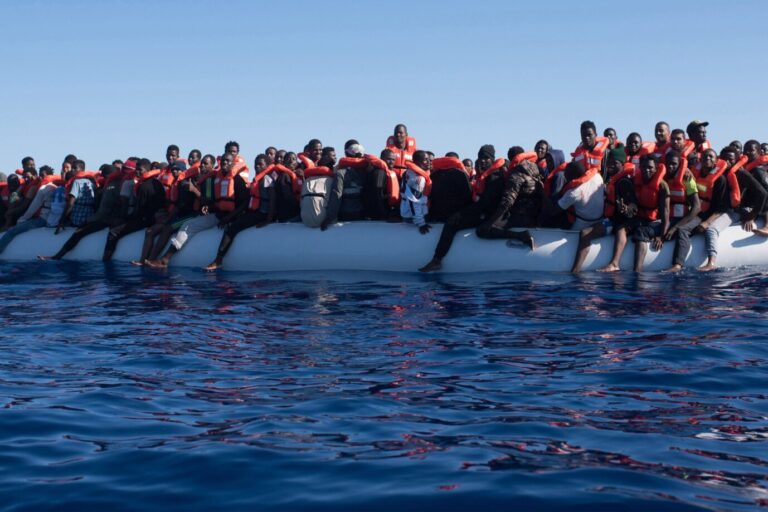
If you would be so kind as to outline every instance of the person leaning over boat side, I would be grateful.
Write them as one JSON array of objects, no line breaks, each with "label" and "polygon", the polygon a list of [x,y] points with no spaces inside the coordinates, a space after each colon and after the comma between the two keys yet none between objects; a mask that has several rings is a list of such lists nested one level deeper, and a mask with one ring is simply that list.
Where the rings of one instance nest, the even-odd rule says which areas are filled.
[{"label": "person leaning over boat side", "polygon": [[177,232],[170,238],[170,245],[164,254],[160,259],[147,261],[146,265],[155,268],[165,268],[176,253],[182,249],[189,239],[203,231],[214,227],[222,221],[227,222],[231,219],[231,213],[243,205],[247,205],[250,197],[247,183],[239,169],[234,167],[235,157],[232,153],[226,153],[220,157],[220,172],[206,171],[209,165],[207,156],[203,158],[203,173],[198,181],[198,187],[201,192],[200,203],[200,215],[184,223]]},{"label": "person leaning over boat side", "polygon": [[[73,249],[86,236],[110,227],[112,223],[121,218],[122,206],[120,199],[121,190],[124,179],[129,180],[132,188],[133,183],[131,175],[135,170],[135,160],[128,159],[124,164],[125,174],[114,169],[111,165],[101,166],[102,176],[106,179],[102,188],[101,199],[98,209],[88,218],[86,223],[76,229],[63,245],[61,249],[53,256],[38,256],[38,259],[45,260],[53,259],[57,260],[62,259],[64,255]],[[130,176],[126,178],[125,173]]]},{"label": "person leaning over boat side", "polygon": [[[343,158],[337,166],[330,196],[328,202],[326,217],[320,227],[324,232],[330,224],[340,221],[352,221],[363,220],[365,216],[363,201],[364,190],[366,183],[365,170],[359,167],[345,167],[345,161]],[[352,139],[345,142],[345,156],[357,159],[364,157],[365,150],[356,140]]]},{"label": "person leaning over boat side", "polygon": [[592,241],[613,232],[614,236],[614,256],[617,262],[626,245],[628,236],[637,224],[637,200],[635,195],[633,175],[635,170],[633,165],[625,164],[626,154],[625,148],[622,144],[606,152],[606,164],[607,180],[604,204],[604,220],[581,230],[579,234],[579,244],[571,272],[576,273],[580,272],[589,252]]},{"label": "person leaning over boat side", "polygon": [[735,211],[743,230],[757,235],[766,236],[763,232],[755,228],[755,220],[760,215],[765,217],[768,204],[768,192],[762,185],[744,166],[748,161],[748,156],[740,157],[736,147],[729,145],[721,150],[720,157],[728,163],[727,173],[735,173],[740,195],[738,206]]},{"label": "person leaning over boat side", "polygon": [[427,222],[446,222],[449,217],[471,204],[472,200],[472,190],[469,177],[462,161],[456,157],[446,156],[433,160],[430,176],[432,183],[431,192],[429,198],[430,202],[427,217]]},{"label": "person leaning over boat side", "polygon": [[120,239],[132,233],[149,227],[154,224],[156,214],[165,206],[166,200],[165,190],[157,178],[160,174],[160,170],[151,170],[152,163],[147,159],[143,158],[136,163],[136,174],[137,182],[133,190],[134,205],[124,222],[112,226],[108,234],[102,258],[103,262],[110,261]]},{"label": "person leaning over boat side", "polygon": [[695,233],[704,233],[705,241],[707,256],[706,264],[698,269],[702,271],[710,271],[716,269],[717,249],[717,242],[721,231],[737,220],[733,210],[737,205],[740,193],[735,175],[725,173],[727,162],[718,159],[717,154],[713,149],[707,149],[702,154],[701,160],[693,170],[701,202],[701,211],[699,215],[701,222],[695,229]]},{"label": "person leaning over boat side", "polygon": [[200,193],[192,183],[192,178],[197,176],[197,168],[189,168],[193,171],[187,175],[187,165],[181,160],[175,159],[168,170],[172,176],[171,184],[167,193],[167,213],[162,215],[156,215],[155,223],[146,229],[144,241],[139,259],[130,261],[132,265],[143,266],[147,260],[158,258],[160,251],[164,248],[172,234],[185,222],[195,216],[194,203]]},{"label": "person leaning over boat side", "polygon": [[509,172],[506,178],[505,188],[495,212],[476,228],[476,233],[479,238],[492,239],[506,239],[509,246],[513,240],[521,242],[532,250],[534,246],[534,240],[529,230],[519,231],[514,228],[527,228],[536,227],[541,212],[543,201],[543,189],[542,178],[538,167],[533,159],[525,159],[519,158],[525,154],[523,148],[516,146],[511,148],[508,156],[510,157]]},{"label": "person leaning over boat side", "polygon": [[687,160],[676,150],[665,151],[664,163],[666,170],[665,179],[669,188],[670,206],[670,226],[663,238],[668,241],[675,240],[672,265],[666,272],[676,273],[682,270],[687,255],[690,248],[690,237],[694,229],[700,222],[698,215],[701,209],[695,178],[687,166]]},{"label": "person leaning over boat side", "polygon": [[503,158],[495,159],[495,149],[493,145],[488,144],[481,147],[478,153],[477,165],[478,177],[475,183],[475,201],[450,217],[443,226],[439,241],[436,247],[433,258],[424,266],[419,269],[420,272],[430,272],[440,270],[442,266],[442,260],[448,254],[454,238],[460,230],[474,228],[478,226],[497,209],[499,203],[505,187],[504,175],[506,162]]},{"label": "person leaning over boat side", "polygon": [[62,180],[54,175],[54,169],[49,166],[42,166],[39,172],[40,176],[39,181],[34,198],[24,213],[18,220],[15,226],[6,231],[0,238],[0,255],[15,237],[20,234],[30,230],[46,226],[51,207],[53,195],[57,187],[62,185]]},{"label": "person leaning over boat side", "polygon": [[421,234],[427,234],[432,227],[425,220],[429,210],[428,204],[431,188],[431,179],[429,173],[431,162],[427,152],[418,149],[413,155],[413,160],[406,162],[406,169],[402,175],[400,186],[401,193],[400,210],[400,216],[404,221],[412,223],[417,226]]},{"label": "person leaning over boat side", "polygon": [[633,233],[633,240],[635,244],[634,267],[634,272],[642,272],[649,244],[657,251],[661,250],[665,236],[669,227],[669,212],[670,208],[669,187],[664,179],[666,171],[664,166],[660,165],[657,157],[650,155],[644,155],[640,161],[639,170],[634,173],[635,191],[638,201],[638,215],[640,223]]}]

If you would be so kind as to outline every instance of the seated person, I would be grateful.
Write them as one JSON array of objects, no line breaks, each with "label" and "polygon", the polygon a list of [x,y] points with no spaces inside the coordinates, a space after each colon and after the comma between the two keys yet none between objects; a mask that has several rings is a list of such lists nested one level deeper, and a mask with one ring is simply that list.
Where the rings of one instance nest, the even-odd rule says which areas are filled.
[{"label": "seated person", "polygon": [[432,162],[432,170],[430,176],[432,183],[430,198],[429,212],[427,218],[429,222],[445,222],[451,216],[470,204],[472,200],[472,190],[469,178],[463,162],[456,157],[447,157],[437,158]]},{"label": "seated person", "polygon": [[668,241],[675,240],[672,265],[667,271],[675,273],[683,269],[684,262],[690,248],[690,237],[696,226],[700,223],[699,215],[701,208],[695,178],[687,167],[687,160],[677,150],[668,150],[664,158],[666,172],[665,179],[669,188],[670,208],[670,226],[663,238]]},{"label": "seated person", "polygon": [[421,234],[428,233],[431,227],[426,221],[431,184],[431,180],[428,171],[430,164],[429,157],[425,151],[418,150],[413,153],[413,161],[406,161],[406,169],[402,175],[402,179],[400,187],[401,192],[400,215],[403,220],[412,223],[418,227]]},{"label": "seated person", "polygon": [[660,166],[658,158],[650,155],[644,155],[640,160],[640,171],[634,174],[635,192],[638,202],[638,217],[640,221],[633,234],[633,240],[635,244],[635,254],[634,271],[640,273],[643,269],[646,253],[650,242],[654,250],[661,250],[665,236],[669,227],[669,214],[670,206],[669,187],[664,179],[665,171],[664,166]]}]

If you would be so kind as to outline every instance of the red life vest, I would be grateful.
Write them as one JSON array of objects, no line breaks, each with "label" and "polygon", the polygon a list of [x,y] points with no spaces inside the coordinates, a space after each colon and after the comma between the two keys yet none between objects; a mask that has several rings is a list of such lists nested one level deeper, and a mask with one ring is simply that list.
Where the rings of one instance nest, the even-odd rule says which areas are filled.
[{"label": "red life vest", "polygon": [[764,166],[768,166],[768,155],[760,155],[752,162],[744,164],[744,169],[750,172],[757,167]]},{"label": "red life vest", "polygon": [[552,189],[556,176],[564,171],[567,165],[567,162],[564,162],[561,164],[548,175],[544,182],[544,188],[545,192],[548,196],[552,195]]},{"label": "red life vest", "polygon": [[[692,141],[686,139],[685,142],[684,147],[681,153],[681,158],[685,159],[696,149],[695,143]],[[671,142],[668,147],[664,151],[663,156],[666,156],[666,154],[673,150]]]},{"label": "red life vest", "polygon": [[310,169],[305,170],[304,175],[306,179],[317,176],[333,177],[335,175],[334,170],[326,166],[317,166],[319,167],[314,167]]},{"label": "red life vest", "polygon": [[508,171],[510,171],[515,167],[519,165],[524,161],[529,161],[533,163],[537,163],[537,154],[534,152],[523,152],[515,156],[510,162],[508,166]]},{"label": "red life vest", "polygon": [[260,205],[260,184],[261,182],[267,174],[274,172],[286,174],[291,180],[293,194],[300,198],[301,188],[301,184],[296,173],[287,167],[281,164],[271,164],[267,167],[256,176],[250,186],[250,198],[248,206],[249,210],[253,211],[257,211]]},{"label": "red life vest", "polygon": [[135,180],[134,189],[134,194],[136,194],[140,185],[147,181],[151,179],[156,178],[161,175],[162,171],[157,169],[145,172]]},{"label": "red life vest", "polygon": [[305,169],[308,169],[313,168],[317,166],[306,154],[302,152],[297,155],[297,157],[302,164],[303,164]]},{"label": "red life vest", "polygon": [[591,150],[585,149],[581,143],[571,155],[573,157],[573,161],[582,161],[586,169],[594,167],[601,167],[603,157],[609,146],[609,139],[606,137],[597,137],[596,140],[595,145]]},{"label": "red life vest", "polygon": [[428,172],[422,169],[417,165],[411,161],[406,161],[406,168],[412,171],[425,179],[425,185],[423,193],[427,198],[430,194],[432,185],[431,178]]},{"label": "red life vest", "polygon": [[664,156],[670,147],[670,142],[668,141],[661,144],[657,142],[652,142],[642,143],[645,149],[647,154],[654,156],[660,159]]},{"label": "red life vest", "polygon": [[628,176],[632,178],[636,168],[631,164],[625,164],[623,170],[611,177],[606,185],[606,194],[604,212],[605,217],[610,218],[615,214],[616,200],[617,202],[616,193],[616,186],[620,180]]},{"label": "red life vest", "polygon": [[462,162],[458,158],[452,157],[437,157],[432,162],[432,174],[439,171],[445,170],[456,169],[460,170],[466,174],[468,174]]},{"label": "red life vest", "polygon": [[416,141],[414,137],[407,136],[406,138],[405,149],[402,149],[396,145],[395,137],[392,135],[387,138],[386,149],[392,151],[395,157],[394,170],[400,178],[404,169],[406,168],[406,161],[412,161],[413,153],[417,150]]},{"label": "red life vest", "polygon": [[740,190],[736,176],[734,172],[728,172],[728,164],[724,160],[718,159],[715,169],[706,176],[701,176],[701,166],[697,165],[694,169],[694,174],[697,184],[698,191],[701,202],[701,212],[707,212],[710,207],[714,185],[719,177],[725,174],[728,184],[731,207],[736,208],[740,203]]},{"label": "red life vest", "polygon": [[679,168],[677,173],[673,178],[665,174],[665,179],[669,187],[670,195],[670,217],[675,218],[682,217],[688,214],[689,211],[685,183],[685,177],[688,167],[688,163],[686,158],[681,158]]},{"label": "red life vest", "polygon": [[712,146],[709,140],[705,140],[703,143],[698,146],[691,140],[686,139],[686,151],[688,148],[688,143],[692,144],[693,146],[692,150],[687,153],[686,156],[692,152],[696,152],[700,161],[704,152],[709,149],[712,149]]},{"label": "red life vest", "polygon": [[473,184],[473,200],[477,202],[485,189],[485,182],[488,177],[496,171],[503,168],[506,164],[506,159],[500,158],[495,160],[491,166],[476,178],[475,182]]},{"label": "red life vest", "polygon": [[168,166],[159,174],[158,178],[164,189],[166,194],[166,198],[170,199],[170,195],[171,189],[176,179]]},{"label": "red life vest", "polygon": [[231,174],[227,176],[219,174],[214,178],[214,200],[217,210],[221,212],[229,212],[234,211],[236,203],[235,202],[235,174]]},{"label": "red life vest", "polygon": [[634,175],[635,191],[638,202],[638,216],[643,219],[653,221],[658,218],[658,201],[661,182],[666,174],[666,169],[664,165],[660,164],[656,172],[647,184],[644,182],[642,172],[636,172]]},{"label": "red life vest", "polygon": [[339,160],[339,168],[361,168],[371,165],[385,172],[386,178],[386,185],[387,201],[390,207],[398,204],[400,199],[400,191],[399,176],[395,171],[390,169],[384,161],[373,155],[366,155],[363,157],[344,157]]}]

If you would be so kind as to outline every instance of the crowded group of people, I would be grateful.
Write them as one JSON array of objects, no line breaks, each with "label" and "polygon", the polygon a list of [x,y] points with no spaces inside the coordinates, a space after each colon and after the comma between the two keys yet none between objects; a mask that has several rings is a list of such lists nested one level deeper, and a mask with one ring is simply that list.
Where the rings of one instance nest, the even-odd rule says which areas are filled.
[{"label": "crowded group of people", "polygon": [[768,228],[755,224],[768,218],[768,143],[734,141],[716,153],[707,137],[707,122],[693,121],[683,130],[660,121],[654,128],[654,141],[643,141],[639,133],[630,133],[622,144],[613,128],[606,128],[600,137],[594,122],[584,121],[580,127],[580,142],[569,158],[542,139],[529,152],[517,145],[509,148],[504,159],[491,144],[481,146],[475,160],[450,152],[440,157],[418,146],[404,124],[397,125],[380,154],[369,154],[358,140],[348,140],[339,159],[335,150],[312,138],[299,153],[269,147],[255,158],[252,171],[240,154],[240,144],[231,140],[217,157],[194,149],[183,159],[178,145],[167,146],[165,163],[134,156],[102,165],[95,172],[74,155],[67,155],[58,171],[27,156],[14,174],[0,176],[0,253],[21,233],[38,228],[75,228],[55,255],[38,255],[42,259],[61,259],[89,234],[109,229],[102,259],[110,260],[121,238],[138,231],[144,231],[144,247],[131,264],[163,269],[194,235],[216,226],[224,229],[215,258],[205,269],[218,270],[237,235],[247,228],[259,228],[274,222],[299,222],[324,231],[337,222],[373,220],[412,223],[421,235],[429,232],[435,222],[443,225],[433,258],[418,270],[428,272],[439,270],[458,231],[472,228],[479,238],[507,240],[507,244],[535,248],[535,239],[529,228],[544,227],[579,230],[579,244],[571,271],[579,273],[596,238],[612,235],[615,241],[611,261],[599,271],[615,272],[629,239],[635,242],[634,270],[641,272],[647,249],[659,250],[665,242],[676,244],[669,272],[682,270],[694,234],[704,235],[708,261],[699,270],[713,270],[717,263],[717,237],[724,228],[734,223],[757,236],[768,237]]}]

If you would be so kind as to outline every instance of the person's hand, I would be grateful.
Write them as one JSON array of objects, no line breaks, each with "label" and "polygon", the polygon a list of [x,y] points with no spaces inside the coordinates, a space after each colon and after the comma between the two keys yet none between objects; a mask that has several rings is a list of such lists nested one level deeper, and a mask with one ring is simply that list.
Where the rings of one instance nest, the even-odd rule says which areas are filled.
[{"label": "person's hand", "polygon": [[430,229],[431,229],[431,225],[427,224],[423,224],[425,225],[419,226],[419,231],[421,234],[425,234],[429,233]]},{"label": "person's hand", "polygon": [[753,232],[755,225],[754,221],[749,220],[751,221],[745,221],[742,225],[742,229],[747,232]]},{"label": "person's hand", "polygon": [[320,230],[322,231],[326,231],[328,228],[328,223],[325,221],[323,221],[320,226]]},{"label": "person's hand", "polygon": [[700,234],[706,232],[709,226],[709,225],[706,221],[701,223],[695,228],[695,232]]},{"label": "person's hand", "polygon": [[654,251],[660,251],[663,245],[663,241],[662,237],[658,236],[653,238],[651,244],[651,246]]},{"label": "person's hand", "polygon": [[208,215],[209,213],[209,208],[207,205],[203,205],[201,209],[201,214],[204,215]]},{"label": "person's hand", "polygon": [[671,227],[664,236],[664,240],[669,241],[673,239],[676,235],[678,228],[676,227]]}]

